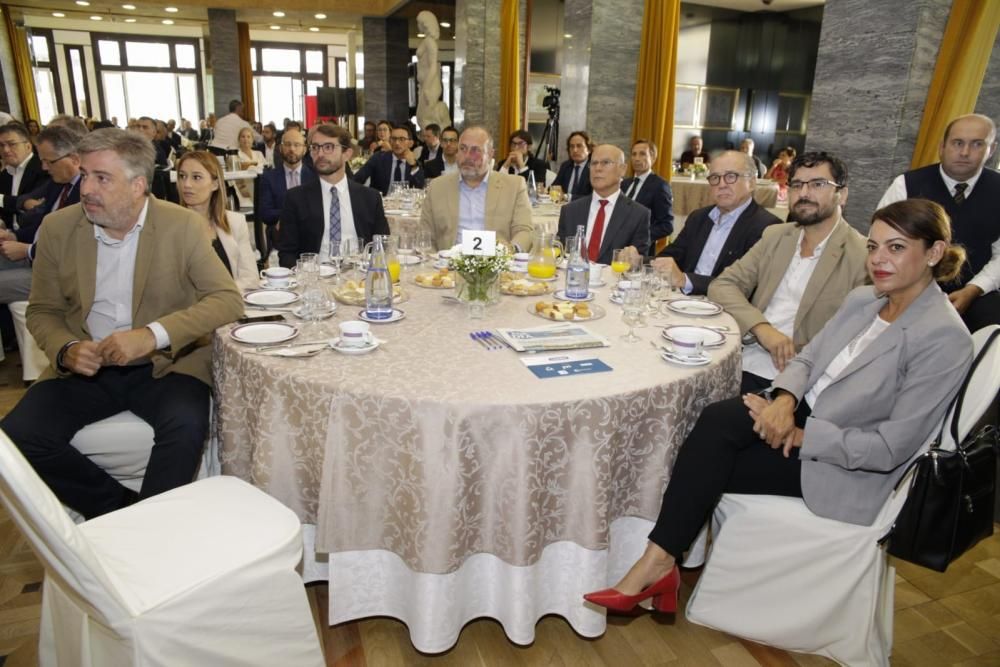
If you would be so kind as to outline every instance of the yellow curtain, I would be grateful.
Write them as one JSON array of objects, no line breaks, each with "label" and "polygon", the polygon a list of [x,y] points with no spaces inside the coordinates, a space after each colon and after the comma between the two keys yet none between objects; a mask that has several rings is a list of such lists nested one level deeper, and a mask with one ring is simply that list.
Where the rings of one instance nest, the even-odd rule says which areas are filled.
[{"label": "yellow curtain", "polygon": [[253,76],[250,57],[250,46],[249,25],[245,22],[237,22],[237,28],[241,92],[241,99],[243,103],[245,119],[249,122],[255,122],[255,102],[253,88]]},{"label": "yellow curtain", "polygon": [[938,162],[938,149],[948,122],[957,116],[973,112],[1000,24],[1000,2],[977,0],[954,0],[939,50],[933,78],[928,92],[920,128],[911,163],[912,169]]},{"label": "yellow curtain", "polygon": [[8,39],[13,53],[14,65],[22,111],[21,120],[36,119],[42,124],[49,119],[39,119],[39,110],[28,47],[27,36],[24,30],[16,27],[13,22],[9,5],[1,4],[0,9],[3,13]]},{"label": "yellow curtain", "polygon": [[501,8],[500,29],[501,40],[500,47],[500,100],[499,135],[494,143],[506,150],[507,138],[511,133],[521,128],[521,112],[520,93],[518,12],[519,6],[518,0],[504,0]]}]

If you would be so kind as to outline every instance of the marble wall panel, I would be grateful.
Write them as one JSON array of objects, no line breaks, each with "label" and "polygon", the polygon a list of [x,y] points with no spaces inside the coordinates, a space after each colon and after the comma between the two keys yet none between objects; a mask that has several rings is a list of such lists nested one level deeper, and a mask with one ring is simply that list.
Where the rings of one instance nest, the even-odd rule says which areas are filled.
[{"label": "marble wall panel", "polygon": [[[975,112],[984,114],[992,118],[995,123],[1000,122],[1000,34],[994,44],[984,80],[977,102]],[[991,159],[990,163],[995,169],[1000,163],[1000,150]],[[1000,503],[1000,496],[997,501]]]},{"label": "marble wall panel", "polygon": [[214,103],[214,112],[217,118],[229,114],[228,103],[234,99],[242,99],[242,93],[239,60],[238,36],[235,10],[209,8],[208,13],[208,34],[212,87]]},{"label": "marble wall panel", "polygon": [[386,119],[392,122],[403,122],[409,118],[409,107],[407,65],[410,61],[407,20],[403,19],[389,19],[365,17],[362,24],[364,63],[364,118],[376,121]]}]

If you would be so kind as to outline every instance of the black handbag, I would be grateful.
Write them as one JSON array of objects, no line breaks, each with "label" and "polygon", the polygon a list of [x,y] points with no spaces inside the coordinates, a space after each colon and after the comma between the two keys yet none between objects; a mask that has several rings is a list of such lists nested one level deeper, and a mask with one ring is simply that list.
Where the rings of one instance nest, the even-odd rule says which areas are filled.
[{"label": "black handbag", "polygon": [[938,435],[927,452],[912,462],[915,467],[907,499],[886,539],[888,553],[896,557],[943,573],[949,564],[978,543],[993,534],[998,450],[1000,443],[996,426],[990,423],[973,429],[965,439],[959,441],[958,426],[964,397],[976,369],[999,334],[999,330],[993,332],[975,359],[961,388],[953,402],[954,409],[950,430],[953,440],[957,445],[955,450],[942,450],[940,446],[945,426],[944,420]]}]

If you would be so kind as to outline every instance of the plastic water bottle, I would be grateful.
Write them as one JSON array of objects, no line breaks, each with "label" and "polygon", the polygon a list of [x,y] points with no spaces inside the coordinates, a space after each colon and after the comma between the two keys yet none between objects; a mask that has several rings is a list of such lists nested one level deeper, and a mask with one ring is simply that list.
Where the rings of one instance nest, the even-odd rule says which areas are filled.
[{"label": "plastic water bottle", "polygon": [[393,314],[393,285],[388,269],[386,256],[381,235],[374,235],[371,259],[366,274],[365,294],[366,298],[366,314],[368,318],[382,320],[391,318]]},{"label": "plastic water bottle", "polygon": [[576,235],[573,239],[572,247],[570,248],[566,274],[565,295],[568,299],[581,300],[586,299],[589,294],[589,282],[590,268],[589,261],[586,255],[586,234],[584,226],[578,226]]}]

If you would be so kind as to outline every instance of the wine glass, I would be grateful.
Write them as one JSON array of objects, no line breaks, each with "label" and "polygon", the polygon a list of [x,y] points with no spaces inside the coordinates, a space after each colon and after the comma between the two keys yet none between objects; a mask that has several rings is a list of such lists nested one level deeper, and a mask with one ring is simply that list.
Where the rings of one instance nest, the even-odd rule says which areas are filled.
[{"label": "wine glass", "polygon": [[418,253],[425,261],[430,258],[434,253],[432,233],[426,230],[417,231],[416,238],[416,249]]},{"label": "wine glass", "polygon": [[633,343],[641,340],[634,332],[634,328],[640,324],[644,306],[642,287],[630,282],[629,286],[623,289],[622,294],[622,320],[628,327],[628,332],[620,338],[626,342]]}]

